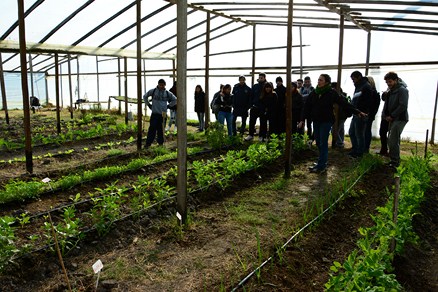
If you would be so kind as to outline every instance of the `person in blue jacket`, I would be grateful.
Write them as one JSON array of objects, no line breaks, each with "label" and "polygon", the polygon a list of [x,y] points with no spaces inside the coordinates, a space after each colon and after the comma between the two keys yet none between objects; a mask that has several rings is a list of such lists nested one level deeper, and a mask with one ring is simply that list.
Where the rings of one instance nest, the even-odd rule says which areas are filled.
[{"label": "person in blue jacket", "polygon": [[[149,90],[143,97],[147,105],[152,111],[150,119],[150,123],[147,135],[146,143],[145,148],[149,148],[157,135],[157,140],[158,144],[162,146],[164,142],[164,119],[167,115],[167,111],[168,107],[176,106],[177,99],[175,95],[169,91],[165,89],[166,83],[164,79],[160,79],[156,88]],[[152,101],[149,101],[148,97],[152,97]]]}]

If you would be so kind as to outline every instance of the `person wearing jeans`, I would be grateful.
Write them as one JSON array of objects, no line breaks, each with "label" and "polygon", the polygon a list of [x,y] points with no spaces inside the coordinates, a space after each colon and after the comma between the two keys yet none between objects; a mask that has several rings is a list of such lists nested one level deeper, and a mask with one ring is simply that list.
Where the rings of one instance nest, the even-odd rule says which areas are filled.
[{"label": "person wearing jeans", "polygon": [[314,129],[314,135],[319,152],[319,157],[317,163],[309,168],[310,172],[318,173],[322,173],[326,171],[328,156],[328,139],[331,128],[335,120],[333,109],[335,103],[348,109],[360,116],[366,116],[366,114],[360,111],[350,104],[335,91],[331,86],[331,77],[326,74],[321,74],[318,79],[318,84],[314,91],[310,94],[305,103],[302,117],[298,128],[302,128],[306,119],[310,119],[313,121]]},{"label": "person wearing jeans", "polygon": [[[372,88],[369,82],[367,77],[363,77],[362,73],[358,71],[354,71],[351,75],[351,78],[354,84],[355,88],[354,94],[352,100],[352,104],[358,109],[362,112],[369,114],[370,112],[371,104],[373,96],[372,95]],[[366,141],[365,136],[368,119],[368,115],[366,119],[358,116],[353,116],[349,131],[350,139],[351,139],[352,149],[349,155],[354,158],[360,157],[364,154],[366,147]]]},{"label": "person wearing jeans", "polygon": [[216,104],[219,105],[218,120],[220,124],[224,125],[225,119],[227,123],[228,136],[232,136],[233,134],[233,127],[232,120],[233,122],[232,105],[231,85],[227,84],[223,87],[221,95],[216,101]]},{"label": "person wearing jeans", "polygon": [[[150,119],[149,129],[148,130],[145,148],[149,148],[154,141],[157,135],[157,141],[159,145],[163,145],[164,141],[164,133],[163,135],[164,127],[164,118],[167,114],[167,110],[168,106],[172,106],[176,105],[177,100],[174,94],[165,89],[166,83],[163,79],[160,79],[156,88],[149,90],[143,97],[147,106],[151,109],[152,113]],[[150,102],[147,97],[152,97],[152,101]]]},{"label": "person wearing jeans", "polygon": [[352,146],[352,152],[349,156],[358,157],[362,156],[365,151],[365,133],[367,125],[367,117],[362,118],[358,116],[353,116],[350,127],[349,132],[350,137]]},{"label": "person wearing jeans", "polygon": [[313,130],[314,138],[320,154],[317,162],[315,170],[319,170],[323,171],[326,169],[328,158],[328,140],[330,133],[331,128],[333,123],[331,122],[321,122],[313,121]]}]

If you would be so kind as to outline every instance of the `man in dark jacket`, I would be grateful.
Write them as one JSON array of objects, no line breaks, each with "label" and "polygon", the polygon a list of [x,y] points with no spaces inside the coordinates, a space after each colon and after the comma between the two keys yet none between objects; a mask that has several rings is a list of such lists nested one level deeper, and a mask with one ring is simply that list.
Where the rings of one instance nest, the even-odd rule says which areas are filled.
[{"label": "man in dark jacket", "polygon": [[384,77],[389,89],[383,111],[385,116],[385,120],[389,123],[389,130],[390,132],[388,142],[389,154],[391,161],[389,166],[398,167],[400,163],[400,138],[403,130],[409,119],[407,109],[408,107],[409,93],[403,83],[399,81],[398,75],[394,72],[389,72]]},{"label": "man in dark jacket", "polygon": [[[367,78],[362,75],[359,71],[355,71],[351,74],[351,78],[355,86],[355,91],[352,100],[352,104],[359,110],[364,113],[369,114],[370,110],[370,106],[372,99],[372,90]],[[365,151],[365,134],[368,117],[361,117],[354,115],[351,122],[349,132],[350,137],[352,146],[352,149],[349,155],[354,158],[361,157]]]},{"label": "man in dark jacket", "polygon": [[239,83],[235,84],[232,91],[233,99],[233,119],[232,123],[233,127],[233,135],[237,135],[236,121],[238,116],[240,116],[242,120],[242,123],[239,131],[242,136],[245,131],[246,126],[246,122],[248,115],[248,111],[251,105],[251,88],[245,84],[246,79],[245,76],[239,76]]},{"label": "man in dark jacket", "polygon": [[249,134],[245,139],[246,141],[250,141],[254,139],[255,130],[255,126],[257,119],[261,116],[259,115],[264,114],[263,106],[261,103],[260,95],[261,97],[261,92],[266,82],[266,74],[264,73],[259,73],[259,75],[258,82],[252,86],[252,102],[250,112],[249,130]]}]

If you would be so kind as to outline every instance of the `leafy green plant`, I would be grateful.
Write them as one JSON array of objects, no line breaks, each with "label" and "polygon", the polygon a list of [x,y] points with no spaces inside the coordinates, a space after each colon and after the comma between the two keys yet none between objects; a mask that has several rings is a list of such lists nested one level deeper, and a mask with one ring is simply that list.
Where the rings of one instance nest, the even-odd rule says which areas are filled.
[{"label": "leafy green plant", "polygon": [[226,143],[227,137],[228,137],[223,125],[218,122],[213,122],[215,123],[210,123],[209,126],[206,131],[206,135],[207,143],[214,149],[219,149],[223,147]]},{"label": "leafy green plant", "polygon": [[214,180],[215,176],[218,165],[217,162],[207,162],[207,163],[202,160],[198,161],[193,161],[191,169],[191,173],[193,173],[197,183],[200,188],[202,188],[206,187],[211,184]]},{"label": "leafy green plant", "polygon": [[[80,229],[82,225],[81,219],[76,218],[76,210],[74,206],[70,206],[65,208],[63,213],[61,222],[53,226],[56,233],[57,241],[60,247],[61,254],[65,255],[78,244],[79,241],[85,236]],[[51,245],[55,242],[52,234],[52,227],[51,223],[46,221],[42,227],[44,231],[44,235],[46,238],[47,245]],[[56,250],[52,247],[50,247],[52,251]]]},{"label": "leafy green plant", "polygon": [[30,222],[30,215],[29,217],[28,213],[24,212],[22,213],[21,213],[19,217],[16,217],[17,221],[18,221],[23,229],[24,225],[29,224]]},{"label": "leafy green plant", "polygon": [[18,180],[13,180],[5,185],[4,190],[0,194],[0,202],[5,203],[10,202],[16,200],[24,200],[28,198],[35,198],[43,189],[44,183],[37,181],[31,181],[27,182]]},{"label": "leafy green plant", "polygon": [[99,235],[102,236],[108,233],[113,223],[120,218],[121,214],[120,205],[121,207],[122,201],[120,195],[116,194],[109,195],[97,198],[91,197],[94,205],[91,211],[91,217],[94,225]]},{"label": "leafy green plant", "polygon": [[[412,219],[414,215],[418,211],[419,205],[423,199],[424,189],[428,186],[430,179],[428,174],[429,170],[429,160],[421,158],[417,156],[413,156],[399,167],[398,171],[401,176],[400,192],[397,224],[393,223],[392,214],[393,198],[389,200],[385,206],[377,208],[378,214],[372,217],[375,225],[368,228],[360,228],[359,231],[362,236],[357,243],[359,250],[354,251],[343,264],[335,261],[331,268],[332,273],[330,280],[324,285],[328,291],[334,291],[345,290],[350,291],[366,289],[370,291],[399,291],[402,287],[397,281],[394,274],[390,274],[393,269],[391,263],[395,253],[399,253],[403,250],[403,246],[406,241],[415,242],[417,238],[412,228]],[[395,252],[390,248],[392,239],[396,241],[396,247]]]},{"label": "leafy green plant", "polygon": [[294,151],[299,152],[304,150],[308,148],[307,144],[308,138],[307,133],[306,133],[303,135],[298,133],[294,133],[292,137],[292,147]]},{"label": "leafy green plant", "polygon": [[16,248],[15,241],[15,229],[11,226],[15,223],[15,218],[9,216],[0,217],[0,271],[2,271],[12,259],[13,255],[17,254],[20,251]]}]

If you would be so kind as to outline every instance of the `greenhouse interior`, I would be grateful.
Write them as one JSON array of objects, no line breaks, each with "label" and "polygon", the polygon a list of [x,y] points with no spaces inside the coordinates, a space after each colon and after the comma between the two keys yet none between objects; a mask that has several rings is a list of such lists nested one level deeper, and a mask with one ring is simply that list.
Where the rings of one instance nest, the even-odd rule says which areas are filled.
[{"label": "greenhouse interior", "polygon": [[0,291],[434,291],[438,290],[438,158],[436,120],[438,97],[438,0],[250,0],[246,1],[106,0],[3,0],[0,4],[0,84],[2,106],[0,112]]}]

